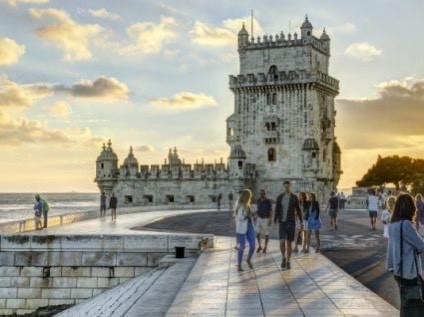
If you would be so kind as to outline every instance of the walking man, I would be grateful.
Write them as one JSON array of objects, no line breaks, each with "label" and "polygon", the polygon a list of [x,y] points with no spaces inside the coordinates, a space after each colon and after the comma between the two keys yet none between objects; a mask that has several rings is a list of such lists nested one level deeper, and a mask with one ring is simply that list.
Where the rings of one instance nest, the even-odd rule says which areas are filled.
[{"label": "walking man", "polygon": [[280,249],[282,256],[281,268],[291,269],[290,261],[292,250],[292,243],[294,240],[296,226],[295,219],[297,215],[302,231],[303,229],[303,218],[299,203],[299,200],[297,196],[291,192],[291,186],[290,181],[284,181],[283,186],[283,193],[278,196],[276,200],[274,222],[275,224],[279,223],[279,229]]},{"label": "walking man", "polygon": [[110,198],[109,203],[109,207],[111,210],[112,217],[112,221],[116,221],[117,205],[118,201],[113,192],[112,195]]},{"label": "walking man", "polygon": [[330,224],[333,229],[337,230],[337,219],[339,207],[339,199],[336,193],[335,192],[331,192],[331,196],[328,202],[326,209],[327,210],[329,209]]},{"label": "walking man", "polygon": [[222,196],[222,195],[220,192],[217,198],[217,207],[218,211],[220,211]]},{"label": "walking man", "polygon": [[41,198],[39,194],[36,194],[35,197],[36,201],[41,203],[42,205],[42,211],[44,224],[43,222],[43,228],[47,228],[48,222],[48,216],[49,206],[46,200],[42,198]]},{"label": "walking man", "polygon": [[367,203],[372,230],[376,230],[377,213],[378,209],[378,205],[379,201],[378,196],[376,196],[376,193],[374,189],[371,189],[369,192],[368,198],[367,199]]},{"label": "walking man", "polygon": [[228,195],[229,208],[231,212],[232,211],[234,207],[233,202],[233,193],[230,191]]},{"label": "walking man", "polygon": [[[272,205],[271,201],[266,197],[266,193],[264,189],[260,189],[260,197],[257,202],[257,212],[256,227],[258,246],[257,253],[261,252],[266,253],[269,240],[269,227],[271,223],[271,219]],[[263,250],[261,244],[261,236],[263,235],[265,239],[265,244]]]},{"label": "walking man", "polygon": [[105,219],[105,217],[107,206],[107,198],[105,192],[103,191],[100,198],[100,209],[101,219]]}]

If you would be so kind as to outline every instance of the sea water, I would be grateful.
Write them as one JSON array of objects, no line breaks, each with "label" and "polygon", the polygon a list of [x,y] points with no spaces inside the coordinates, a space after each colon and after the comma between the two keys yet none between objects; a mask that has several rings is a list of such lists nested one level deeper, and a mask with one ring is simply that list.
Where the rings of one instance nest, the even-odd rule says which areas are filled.
[{"label": "sea water", "polygon": [[[48,202],[49,206],[49,216],[68,213],[81,212],[93,210],[97,210],[99,207],[99,194],[95,193],[40,193],[40,196]],[[0,222],[2,222],[32,218],[34,214],[33,208],[35,201],[34,194],[28,193],[0,193]]]}]

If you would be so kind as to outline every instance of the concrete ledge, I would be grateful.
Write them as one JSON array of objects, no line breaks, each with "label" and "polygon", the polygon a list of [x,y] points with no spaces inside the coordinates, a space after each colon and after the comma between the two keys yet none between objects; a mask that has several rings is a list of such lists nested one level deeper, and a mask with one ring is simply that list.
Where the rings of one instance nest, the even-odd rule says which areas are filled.
[{"label": "concrete ledge", "polygon": [[[193,204],[185,204],[183,205],[175,204],[170,205],[148,206],[136,206],[118,207],[118,214],[128,214],[132,213],[153,211],[168,210],[181,210],[204,209],[216,208],[216,205],[208,204],[197,205]],[[50,216],[49,219],[49,227],[52,227],[75,222],[99,218],[99,211],[93,210],[89,211]],[[27,219],[8,222],[0,223],[0,232],[7,234],[26,232],[35,230],[34,220],[32,217]]]}]

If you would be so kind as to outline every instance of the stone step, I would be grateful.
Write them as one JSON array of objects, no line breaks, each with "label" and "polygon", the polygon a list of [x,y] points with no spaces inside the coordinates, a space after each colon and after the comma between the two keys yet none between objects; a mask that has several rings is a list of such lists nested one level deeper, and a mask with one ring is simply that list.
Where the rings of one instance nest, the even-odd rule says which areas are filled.
[{"label": "stone step", "polygon": [[189,273],[196,259],[195,257],[181,261],[168,268],[160,268],[153,269],[147,273],[130,280],[91,299],[85,301],[55,316],[64,317],[78,317],[82,316],[99,317],[141,317],[145,316],[154,317],[164,317]]}]

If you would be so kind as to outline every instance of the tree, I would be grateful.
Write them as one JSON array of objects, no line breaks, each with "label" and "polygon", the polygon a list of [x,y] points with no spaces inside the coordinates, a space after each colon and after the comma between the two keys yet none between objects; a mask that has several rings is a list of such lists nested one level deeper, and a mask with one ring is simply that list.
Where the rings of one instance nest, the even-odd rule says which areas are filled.
[{"label": "tree", "polygon": [[424,175],[424,160],[420,159],[413,159],[406,156],[400,157],[396,155],[386,157],[382,157],[379,155],[376,163],[372,165],[372,166],[362,178],[361,180],[357,181],[357,186],[365,187],[370,186],[383,186],[387,184],[393,184],[398,191],[402,187],[406,187],[414,183],[418,184],[419,179]]}]

